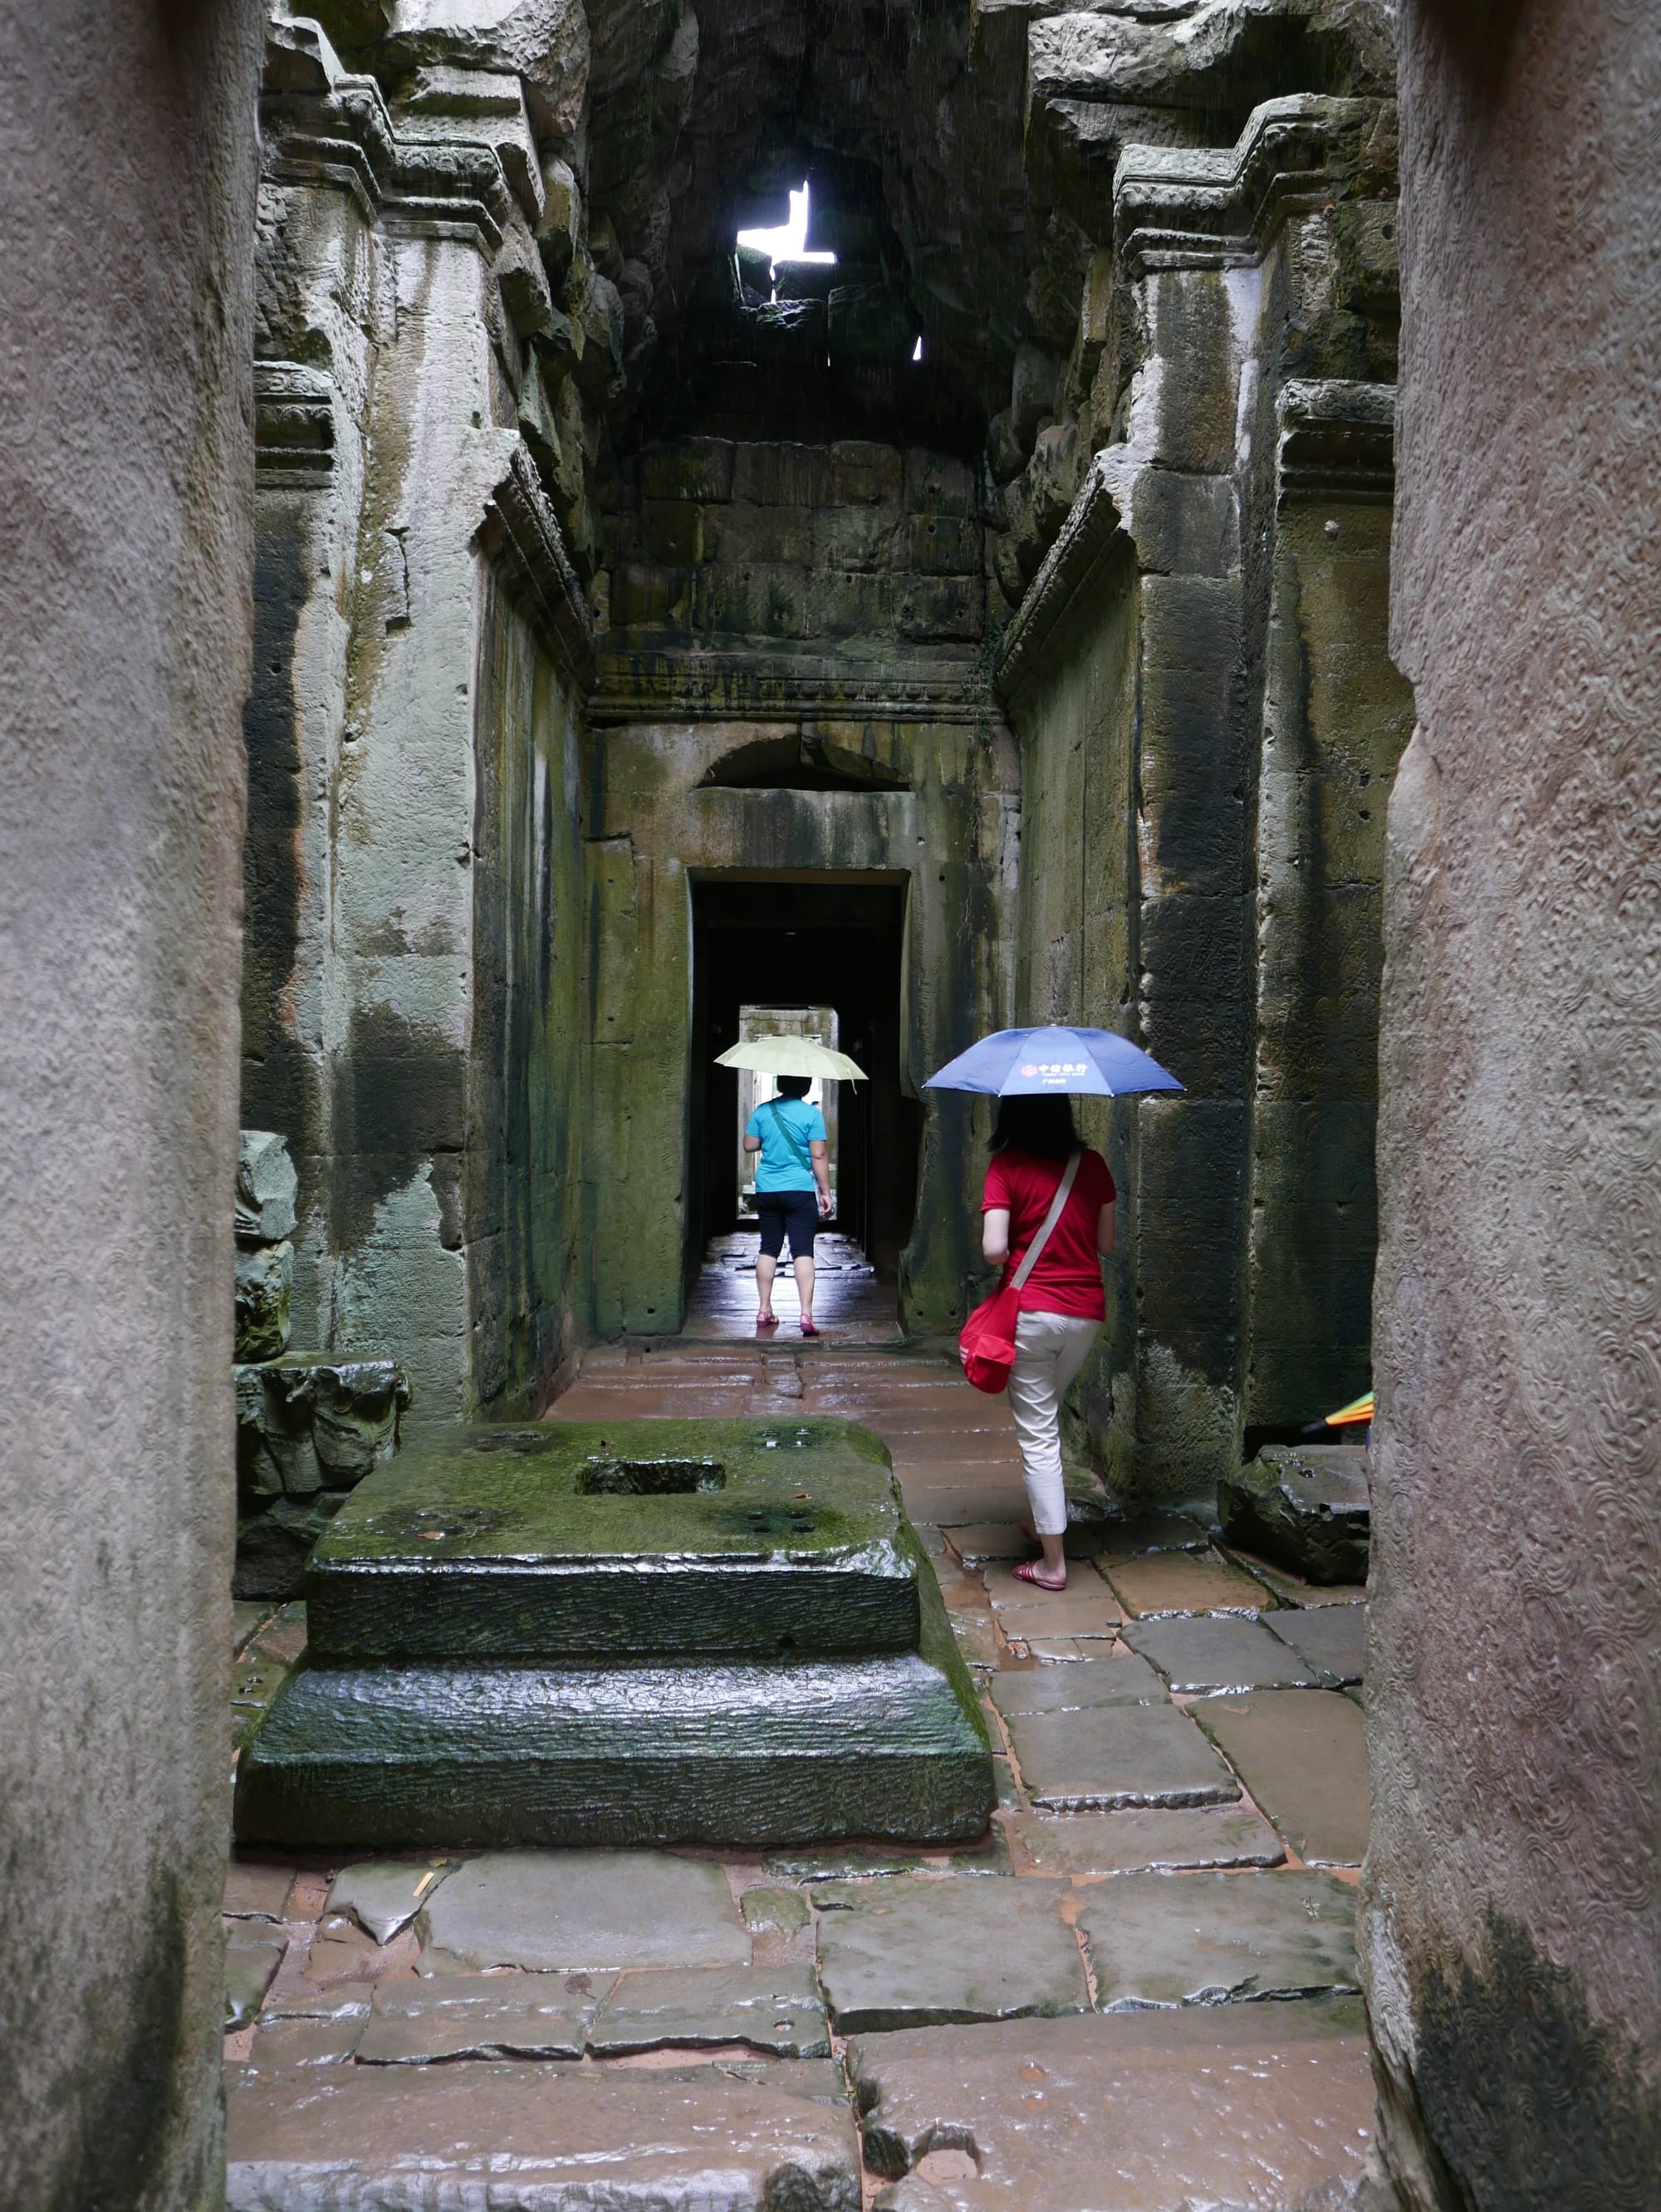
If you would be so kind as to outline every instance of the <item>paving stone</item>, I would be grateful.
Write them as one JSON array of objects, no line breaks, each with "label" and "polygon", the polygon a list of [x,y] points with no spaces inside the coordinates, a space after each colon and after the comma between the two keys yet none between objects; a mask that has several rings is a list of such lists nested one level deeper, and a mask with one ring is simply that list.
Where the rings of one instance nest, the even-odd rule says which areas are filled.
[{"label": "paving stone", "polygon": [[1225,1534],[1317,1583],[1352,1583],[1366,1579],[1371,1516],[1367,1451],[1355,1446],[1282,1445],[1267,1445],[1247,1466],[1225,1476],[1219,1485],[1219,1512]]},{"label": "paving stone", "polygon": [[221,1911],[227,1917],[276,1922],[283,1919],[294,1870],[290,1866],[253,1862],[233,1861],[228,1868]]},{"label": "paving stone", "polygon": [[307,1648],[307,1630],[304,1601],[284,1606],[256,1633],[246,1648],[249,1657],[269,1661],[285,1668],[294,1665]]},{"label": "paving stone", "polygon": [[350,1917],[379,1943],[384,1943],[412,1922],[423,1902],[453,1869],[455,1862],[426,1862],[371,1861],[348,1867],[334,1880],[328,1895],[328,1911]]},{"label": "paving stone", "polygon": [[1367,1630],[1365,1606],[1328,1606],[1296,1613],[1277,1613],[1269,1623],[1276,1635],[1329,1682],[1343,1686],[1361,1683],[1364,1670]]},{"label": "paving stone", "polygon": [[790,2212],[858,2212],[860,2198],[858,2154],[852,2113],[707,2067],[694,2080],[644,2069],[488,2063],[455,2068],[349,2067],[233,2085],[227,2099],[227,2212],[418,2212],[489,2203],[506,2212],[591,2212],[602,2200],[662,2212],[741,2212],[741,2208],[790,2207]]},{"label": "paving stone", "polygon": [[1223,1547],[1224,1554],[1262,1582],[1272,1591],[1282,1607],[1314,1608],[1366,1603],[1368,1593],[1364,1583],[1316,1584],[1280,1568],[1248,1549],[1230,1546]]},{"label": "paving stone", "polygon": [[377,1988],[371,2014],[356,2050],[360,2063],[369,2064],[421,2064],[459,2058],[574,2058],[582,2055],[588,2030],[613,1984],[611,1975],[506,1972],[400,1980]]},{"label": "paving stone", "polygon": [[991,1615],[981,1613],[948,1611],[948,1618],[958,1650],[967,1665],[995,1668],[1001,1655]]},{"label": "paving stone", "polygon": [[1300,1871],[1269,1873],[1135,1873],[1089,1888],[1077,1921],[1087,1937],[1100,2009],[1349,1994],[1359,1990],[1354,1941],[1356,1893],[1335,1875]]},{"label": "paving stone", "polygon": [[760,1887],[744,1891],[739,1901],[743,1919],[753,1938],[772,1935],[789,1936],[807,1925],[811,1916],[807,1900],[794,1888]]},{"label": "paving stone", "polygon": [[679,2068],[653,2068],[654,2077],[696,2084],[714,2069],[735,2080],[754,2083],[777,2092],[802,2096],[846,2110],[852,2094],[840,2059],[797,2060],[762,2058],[745,2059],[724,2056]]},{"label": "paving stone", "polygon": [[330,1914],[318,1923],[305,1959],[306,1978],[318,1986],[363,1979],[373,1982],[380,1979],[389,1969],[391,1954],[354,1921],[343,1914]]},{"label": "paving stone", "polygon": [[1021,1533],[1017,1523],[1012,1522],[981,1522],[959,1526],[947,1525],[945,1531],[949,1546],[967,1568],[976,1568],[994,1561],[1015,1561],[1032,1555],[1033,1546]]},{"label": "paving stone", "polygon": [[245,2066],[258,2074],[272,2075],[296,2069],[343,2063],[353,2057],[368,2021],[367,2007],[363,2011],[327,2019],[287,2017],[272,2020],[262,2016],[255,2027],[251,2052]]},{"label": "paving stone", "polygon": [[1371,1818],[1363,1713],[1345,1694],[1332,1692],[1292,1690],[1255,1693],[1248,1698],[1208,1699],[1193,1710],[1242,1777],[1255,1800],[1300,1857],[1316,1865],[1357,1865],[1364,1856]]},{"label": "paving stone", "polygon": [[286,1668],[282,1662],[261,1657],[251,1651],[237,1662],[233,1668],[232,1697],[233,1706],[257,1711],[264,1711],[275,1697],[284,1679]]},{"label": "paving stone", "polygon": [[951,1850],[891,1847],[878,1844],[845,1846],[784,1855],[767,1860],[767,1871],[785,1881],[813,1885],[831,1881],[881,1877],[943,1868],[963,1875],[997,1875],[1009,1872],[1008,1848],[1001,1826],[993,1822],[983,1837]]},{"label": "paving stone", "polygon": [[1036,1880],[968,1881],[949,1877],[836,1885],[817,1898],[820,1977],[839,2033],[949,2021],[991,2021],[1032,2014],[1052,2014],[1082,2009],[1088,2002],[1076,1937],[1059,1915],[1064,1886]]},{"label": "paving stone", "polygon": [[742,2043],[784,2058],[821,2058],[831,2055],[825,2012],[809,1966],[763,1968],[706,1968],[624,1973],[618,1979],[589,2031],[588,2047],[597,2057],[618,2056],[671,2045],[717,2046]]},{"label": "paving stone", "polygon": [[1002,1809],[1014,1810],[1019,1808],[1020,1799],[1013,1766],[1009,1759],[997,1755],[993,1761],[997,1788],[997,1806]]},{"label": "paving stone", "polygon": [[285,1974],[269,1991],[261,2013],[262,2019],[367,2020],[376,1985],[368,1982],[336,1984],[320,1990],[299,1980],[284,1987],[289,1978]]},{"label": "paving stone", "polygon": [[1066,1812],[1125,1806],[1197,1806],[1232,1802],[1240,1796],[1239,1785],[1185,1712],[1167,1704],[1094,1705],[1082,1710],[1015,1714],[1008,1721],[1015,1753],[1028,1795],[1034,1805]]},{"label": "paving stone", "polygon": [[467,1863],[424,1900],[416,1923],[422,1946],[421,1971],[427,1973],[507,1965],[548,1971],[749,1963],[749,1943],[719,1865],[657,1853],[573,1850],[487,1854]]},{"label": "paving stone", "polygon": [[1277,1865],[1285,1856],[1283,1843],[1272,1827],[1254,1812],[1225,1808],[1126,1808],[1109,1813],[1057,1815],[1023,1814],[1012,1824],[1015,1841],[1039,1873],[1054,1875],[1106,1875],[1144,1870]]},{"label": "paving stone", "polygon": [[1161,1511],[1104,1522],[1094,1558],[1099,1565],[1119,1563],[1152,1553],[1207,1550],[1209,1543],[1208,1533],[1197,1522],[1183,1515]]},{"label": "paving stone", "polygon": [[233,2033],[251,2024],[259,2011],[260,2004],[283,1959],[288,1942],[283,1935],[257,1933],[239,1924],[227,1935],[225,1960],[225,2032]]},{"label": "paving stone", "polygon": [[1318,1686],[1319,1677],[1260,1622],[1235,1616],[1215,1617],[1201,1615],[1137,1622],[1127,1628],[1125,1640],[1149,1660],[1175,1692],[1200,1694],[1260,1688]]},{"label": "paving stone", "polygon": [[1073,1665],[1085,1662],[1102,1648],[1101,1641],[1082,1641],[1075,1637],[1054,1636],[1030,1636],[1023,1638],[1015,1632],[1021,1617],[1000,1616],[1004,1620],[1012,1652],[1044,1666]]},{"label": "paving stone", "polygon": [[848,2053],[864,2120],[866,2160],[877,2173],[896,2176],[943,2148],[967,2149],[975,2162],[974,2179],[912,2178],[934,2193],[894,2198],[913,2212],[1305,2212],[1351,2203],[1371,2138],[1374,2093],[1361,2003],[1343,1999],[1294,2005],[1238,2005],[918,2030],[859,2037]]},{"label": "paving stone", "polygon": [[1006,1617],[1015,1613],[1037,1614],[1046,1634],[1110,1634],[1125,1618],[1120,1608],[1096,1576],[1075,1573],[1064,1592],[1047,1593],[1015,1577],[1007,1568],[994,1564],[983,1571],[989,1602],[1004,1619],[1005,1633],[1020,1634],[1038,1627],[1038,1621],[1017,1625]]},{"label": "paving stone", "polygon": [[237,1600],[233,1602],[233,1656],[242,1652],[256,1632],[274,1609],[270,1601],[251,1601]]},{"label": "paving stone", "polygon": [[1121,1606],[1133,1617],[1147,1617],[1167,1614],[1259,1611],[1273,1607],[1272,1596],[1260,1583],[1215,1553],[1161,1553],[1109,1565],[1102,1570]]},{"label": "paving stone", "polygon": [[1001,1672],[991,1687],[993,1702],[1007,1719],[1017,1715],[1082,1710],[1090,1706],[1168,1703],[1168,1691],[1155,1670],[1139,1655],[1094,1660],[1062,1668]]}]

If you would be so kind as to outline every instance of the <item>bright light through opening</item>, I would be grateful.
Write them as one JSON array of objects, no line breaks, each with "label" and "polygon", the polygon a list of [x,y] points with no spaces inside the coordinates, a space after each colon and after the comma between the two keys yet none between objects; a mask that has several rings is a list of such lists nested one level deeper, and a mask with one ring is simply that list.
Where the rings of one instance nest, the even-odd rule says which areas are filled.
[{"label": "bright light through opening", "polygon": [[911,360],[915,363],[923,362],[924,356],[924,343],[920,334],[916,341]]},{"label": "bright light through opening", "polygon": [[824,250],[809,251],[804,247],[809,228],[809,186],[805,179],[800,190],[789,191],[790,218],[783,227],[741,230],[737,234],[737,245],[766,253],[775,268],[781,263],[802,263],[834,265],[838,258],[834,252]]}]

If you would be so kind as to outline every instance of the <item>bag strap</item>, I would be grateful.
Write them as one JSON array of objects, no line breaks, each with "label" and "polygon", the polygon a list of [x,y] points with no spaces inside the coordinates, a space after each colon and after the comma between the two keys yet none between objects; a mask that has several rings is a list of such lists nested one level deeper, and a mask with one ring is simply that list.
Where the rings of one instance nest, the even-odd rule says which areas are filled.
[{"label": "bag strap", "polygon": [[1034,1269],[1070,1197],[1082,1158],[1082,1150],[1076,1150],[1070,1158],[1046,1218],[1011,1279],[1010,1287],[1017,1291],[1022,1287]]},{"label": "bag strap", "polygon": [[780,1101],[775,1098],[764,1102],[770,1110],[773,1127],[779,1133],[798,1166],[810,1170],[812,1164],[810,1156],[782,1115]]}]

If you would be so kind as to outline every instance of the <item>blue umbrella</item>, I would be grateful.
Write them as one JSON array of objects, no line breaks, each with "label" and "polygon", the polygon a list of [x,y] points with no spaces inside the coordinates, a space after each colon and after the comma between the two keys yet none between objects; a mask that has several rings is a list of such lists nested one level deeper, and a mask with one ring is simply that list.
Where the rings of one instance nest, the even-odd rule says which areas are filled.
[{"label": "blue umbrella", "polygon": [[999,1030],[980,1040],[935,1073],[924,1086],[997,1095],[1056,1093],[1114,1096],[1156,1091],[1180,1091],[1185,1087],[1150,1057],[1118,1034],[1098,1029],[1048,1026]]}]

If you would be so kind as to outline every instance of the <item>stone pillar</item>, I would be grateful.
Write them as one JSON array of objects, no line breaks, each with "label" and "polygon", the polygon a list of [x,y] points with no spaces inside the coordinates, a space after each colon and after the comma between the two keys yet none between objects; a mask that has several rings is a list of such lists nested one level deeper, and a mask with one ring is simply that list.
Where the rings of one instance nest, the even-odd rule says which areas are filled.
[{"label": "stone pillar", "polygon": [[4,1296],[0,1301],[0,1583],[5,1620],[5,1727],[0,1734],[0,2201],[14,2212],[98,2205],[142,2212],[202,2212],[222,2200],[220,2081],[233,1443],[231,1373],[243,767],[239,715],[248,682],[253,446],[249,383],[259,22],[250,2],[163,9],[71,0],[0,17],[0,168],[8,185],[7,251],[0,260],[0,696],[7,727],[8,798],[0,827],[0,1029],[4,1060],[0,1176]]},{"label": "stone pillar", "polygon": [[1469,9],[1414,0],[1403,9],[1403,359],[1391,650],[1415,690],[1417,724],[1391,800],[1382,1038],[1369,1726],[1375,1815],[1361,1916],[1387,2161],[1413,2211],[1652,2204],[1661,2166],[1661,1703],[1655,1668],[1661,1643],[1661,1024],[1656,732],[1661,716],[1661,395],[1654,369],[1661,304],[1661,173],[1655,159],[1661,20],[1642,0]]}]

